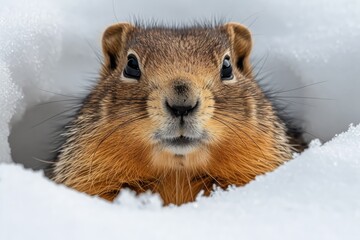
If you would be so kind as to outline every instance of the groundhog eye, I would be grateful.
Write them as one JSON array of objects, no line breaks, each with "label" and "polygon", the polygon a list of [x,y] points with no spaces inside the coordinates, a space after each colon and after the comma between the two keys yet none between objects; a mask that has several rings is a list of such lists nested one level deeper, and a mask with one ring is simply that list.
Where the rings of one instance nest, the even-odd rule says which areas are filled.
[{"label": "groundhog eye", "polygon": [[229,80],[233,79],[232,67],[231,63],[230,58],[229,56],[225,56],[224,60],[223,61],[221,72],[221,79],[224,80]]},{"label": "groundhog eye", "polygon": [[141,75],[141,73],[138,62],[137,58],[133,55],[131,53],[128,57],[127,65],[125,67],[124,72],[124,76],[128,78],[131,78],[139,80]]}]

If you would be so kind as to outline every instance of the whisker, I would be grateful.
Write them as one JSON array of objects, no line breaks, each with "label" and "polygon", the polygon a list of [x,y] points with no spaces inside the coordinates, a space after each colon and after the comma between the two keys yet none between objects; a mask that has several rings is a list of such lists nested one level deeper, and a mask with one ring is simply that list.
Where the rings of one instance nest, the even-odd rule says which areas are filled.
[{"label": "whisker", "polygon": [[[98,149],[105,140],[122,127],[131,122],[133,122],[136,120],[140,120],[146,116],[146,114],[142,114],[135,117],[131,118],[115,127],[104,136],[100,141],[94,151],[91,158],[90,166],[89,170],[89,174],[88,175],[90,179],[92,175],[92,170],[93,162],[95,158],[96,153]],[[94,135],[96,132],[93,134]]]},{"label": "whisker", "polygon": [[229,126],[229,125],[225,123],[220,119],[217,117],[213,116],[213,119],[221,123],[233,131],[238,137],[246,147],[248,149],[247,145],[246,144],[236,131]]},{"label": "whisker", "polygon": [[[222,120],[230,124],[240,131],[248,137],[257,147],[260,151],[264,158],[265,160],[266,158],[262,150],[259,145],[258,145],[254,139],[239,127],[231,122],[229,121],[227,121],[223,119]],[[239,136],[236,131],[234,131],[233,129],[231,130]],[[217,116],[216,118],[219,120],[219,119]],[[243,141],[242,141],[243,143],[245,142]],[[228,124],[227,126],[229,127]],[[245,146],[247,147],[246,144]],[[214,118],[215,120],[215,117]]]},{"label": "whisker", "polygon": [[[261,60],[262,62],[262,64],[257,72],[254,77],[255,80],[259,75],[263,69],[265,65],[266,61],[267,62],[269,55],[268,51]],[[256,65],[255,65],[250,72],[250,73],[254,72],[252,71],[255,70]]]},{"label": "whisker", "polygon": [[[234,120],[240,122],[238,123],[242,123],[246,122],[245,123],[250,125],[254,128],[256,128],[256,129],[261,131],[262,133],[266,134],[266,130],[268,129],[262,129],[262,125],[256,126],[252,123],[251,122],[247,122],[243,120],[227,114],[227,112],[226,112],[222,109],[217,109],[217,113],[225,117],[227,117]],[[245,124],[244,126],[246,126]]]},{"label": "whisker", "polygon": [[101,140],[97,146],[94,153],[93,154],[94,157],[97,150],[104,141],[114,133],[122,127],[125,126],[125,125],[135,121],[138,120],[144,119],[147,115],[146,112],[145,114],[141,114],[135,117],[129,119],[124,122],[123,122],[117,126],[112,130],[105,135]]},{"label": "whisker", "polygon": [[192,186],[190,182],[190,178],[187,170],[185,168],[186,177],[189,188],[190,193],[192,202],[194,199],[193,193],[192,190]]},{"label": "whisker", "polygon": [[[98,62],[98,64],[102,64],[103,62],[102,58],[102,54],[98,51],[100,50],[96,50],[94,46],[93,46],[89,40],[85,39],[89,47],[90,47],[94,54]],[[97,72],[96,75],[99,75]]]},{"label": "whisker", "polygon": [[306,106],[314,108],[318,107],[317,106],[306,103],[293,101],[292,100],[284,99],[276,99],[276,101],[286,102],[294,104]]},{"label": "whisker", "polygon": [[58,113],[48,118],[47,118],[36,124],[31,127],[32,129],[37,127],[44,123],[57,117],[62,115],[67,112],[73,111],[81,107],[81,105],[77,106],[74,106],[70,108],[60,112],[61,113]]},{"label": "whisker", "polygon": [[59,100],[51,101],[40,103],[36,105],[35,106],[35,107],[42,106],[54,103],[66,102],[70,102],[72,101],[77,102],[81,99],[62,99],[64,100]]},{"label": "whisker", "polygon": [[303,96],[305,97],[301,96],[276,96],[276,98],[291,98],[300,99],[304,99],[319,100],[335,100],[337,99],[327,98],[311,97]]},{"label": "whisker", "polygon": [[53,161],[49,161],[41,159],[36,157],[32,157],[32,159],[33,159],[40,162],[49,164],[53,164],[54,162]]},{"label": "whisker", "polygon": [[202,170],[212,179],[213,179],[218,185],[219,186],[221,187],[222,185],[219,181],[208,172],[205,168],[205,167],[202,166]]},{"label": "whisker", "polygon": [[275,92],[271,92],[272,94],[276,94],[288,92],[300,90],[305,88],[321,84],[328,82],[326,81],[319,81],[321,82],[317,82],[310,84],[299,87],[294,88],[280,91]]},{"label": "whisker", "polygon": [[[39,90],[49,93],[60,96],[69,97],[78,99],[77,98],[76,96],[62,94],[60,93],[54,92],[47,90],[39,88],[38,87]],[[81,99],[83,98],[78,98]]]}]

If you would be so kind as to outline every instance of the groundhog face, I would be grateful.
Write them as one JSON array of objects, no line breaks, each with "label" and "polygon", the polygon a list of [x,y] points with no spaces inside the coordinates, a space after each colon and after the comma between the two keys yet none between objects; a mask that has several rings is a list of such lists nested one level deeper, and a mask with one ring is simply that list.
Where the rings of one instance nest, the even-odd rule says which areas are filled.
[{"label": "groundhog face", "polygon": [[250,33],[243,25],[232,23],[214,27],[198,27],[173,29],[157,27],[139,27],[126,23],[121,23],[109,27],[104,34],[103,40],[104,64],[102,71],[102,87],[111,86],[111,93],[117,95],[111,99],[116,102],[107,113],[113,119],[123,122],[129,136],[143,144],[143,148],[152,152],[152,164],[159,167],[170,168],[186,167],[191,168],[206,164],[207,158],[203,156],[210,154],[212,147],[232,138],[237,138],[238,131],[233,123],[251,121],[252,102],[250,95],[257,91],[251,78],[251,68],[249,62],[249,56],[251,48],[251,40]]}]

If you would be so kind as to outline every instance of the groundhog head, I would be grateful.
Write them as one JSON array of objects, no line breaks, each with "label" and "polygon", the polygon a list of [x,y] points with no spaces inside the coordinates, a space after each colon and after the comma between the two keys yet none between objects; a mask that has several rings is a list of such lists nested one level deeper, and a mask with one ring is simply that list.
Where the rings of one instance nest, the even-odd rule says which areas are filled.
[{"label": "groundhog head", "polygon": [[263,96],[252,78],[252,73],[249,58],[252,44],[251,35],[248,29],[242,25],[235,23],[230,23],[213,27],[200,26],[189,28],[141,27],[126,23],[120,23],[110,26],[104,33],[102,42],[104,57],[104,64],[101,72],[103,88],[108,86],[112,104],[103,104],[108,108],[104,114],[115,121],[114,126],[119,121],[126,124],[123,138],[129,138],[143,144],[142,148],[151,151],[151,164],[158,167],[169,168],[196,168],[200,165],[205,165],[213,151],[220,147],[226,142],[229,153],[240,146],[231,146],[230,142],[245,144],[244,140],[252,144],[251,136],[246,136],[247,129],[252,129],[251,122],[256,120],[256,98]]},{"label": "groundhog head", "polygon": [[84,192],[111,200],[119,193],[120,189],[127,187],[139,193],[149,190],[160,193],[166,204],[171,203],[179,204],[194,200],[196,195],[202,190],[209,194],[213,185],[225,188],[230,185],[242,186],[259,175],[272,170],[291,157],[293,146],[289,140],[286,126],[269,100],[258,85],[253,76],[249,58],[252,44],[250,31],[245,27],[236,23],[212,26],[203,25],[184,27],[140,26],[127,23],[120,23],[109,27],[104,33],[102,42],[104,59],[99,81],[85,99],[74,121],[70,123],[65,134],[67,138],[60,150],[54,172],[54,180]]}]

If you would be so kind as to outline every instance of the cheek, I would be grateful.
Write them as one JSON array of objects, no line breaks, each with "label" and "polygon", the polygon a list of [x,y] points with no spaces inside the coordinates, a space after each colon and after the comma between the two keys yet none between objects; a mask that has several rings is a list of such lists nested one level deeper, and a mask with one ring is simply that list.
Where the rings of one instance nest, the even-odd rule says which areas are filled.
[{"label": "cheek", "polygon": [[150,122],[149,127],[151,129],[157,129],[165,123],[166,117],[165,113],[163,109],[164,108],[163,103],[163,94],[160,93],[160,91],[154,91],[149,94],[149,95],[147,103],[147,110],[149,117]]},{"label": "cheek", "polygon": [[211,145],[215,144],[215,145],[221,142],[229,137],[229,132],[228,132],[226,127],[218,120],[217,121],[217,117],[212,117],[214,118],[209,119],[204,126],[207,130],[209,137],[209,141],[207,142]]},{"label": "cheek", "polygon": [[226,129],[216,115],[215,102],[213,94],[209,91],[203,91],[201,94],[202,103],[198,117],[199,122],[201,122],[204,129],[205,129],[209,136],[209,144],[213,144],[222,140],[227,135],[226,133]]},{"label": "cheek", "polygon": [[206,122],[213,116],[214,112],[215,101],[214,100],[213,95],[210,91],[206,90],[207,91],[202,91],[200,94],[201,103],[199,111],[198,118],[201,122],[205,123]]}]

